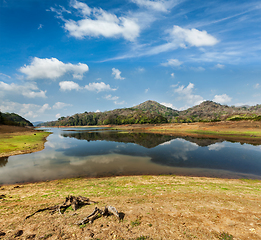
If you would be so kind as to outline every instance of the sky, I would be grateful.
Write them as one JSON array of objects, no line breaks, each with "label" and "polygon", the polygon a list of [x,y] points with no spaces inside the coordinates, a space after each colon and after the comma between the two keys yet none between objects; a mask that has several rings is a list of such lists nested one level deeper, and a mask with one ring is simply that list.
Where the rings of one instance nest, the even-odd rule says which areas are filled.
[{"label": "sky", "polygon": [[255,105],[261,103],[261,2],[253,0],[242,1],[238,0],[196,0],[81,0],[0,0],[0,112],[14,112],[33,122],[55,120],[62,116],[69,116],[76,113],[105,111],[134,106],[148,100],[153,100],[177,110],[183,110],[209,100],[230,106]]}]

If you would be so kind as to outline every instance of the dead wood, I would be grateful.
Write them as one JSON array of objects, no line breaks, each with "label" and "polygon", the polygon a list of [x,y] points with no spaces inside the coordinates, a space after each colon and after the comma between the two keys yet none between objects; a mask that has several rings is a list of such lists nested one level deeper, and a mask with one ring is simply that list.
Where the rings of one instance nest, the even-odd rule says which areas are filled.
[{"label": "dead wood", "polygon": [[45,211],[47,210],[51,211],[52,214],[57,211],[61,214],[62,214],[62,210],[64,213],[68,207],[72,206],[72,208],[74,211],[78,209],[81,206],[85,205],[89,205],[92,203],[98,203],[94,201],[92,201],[88,198],[81,196],[76,197],[71,195],[68,195],[63,203],[59,205],[56,205],[40,209],[34,212],[33,214],[26,216],[25,220],[29,218],[35,214],[39,212]]},{"label": "dead wood", "polygon": [[91,223],[96,219],[102,216],[104,216],[115,215],[119,220],[121,219],[119,214],[116,208],[112,206],[105,206],[104,210],[98,209],[100,208],[95,207],[94,211],[89,215],[77,223],[77,225],[83,225],[87,223]]}]

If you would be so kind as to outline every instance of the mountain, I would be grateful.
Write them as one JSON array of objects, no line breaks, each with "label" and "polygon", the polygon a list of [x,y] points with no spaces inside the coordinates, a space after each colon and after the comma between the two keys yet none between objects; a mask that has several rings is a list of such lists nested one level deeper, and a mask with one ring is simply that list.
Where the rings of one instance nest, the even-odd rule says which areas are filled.
[{"label": "mountain", "polygon": [[259,105],[248,107],[245,106],[239,107],[223,105],[212,101],[205,101],[200,104],[183,111],[179,111],[162,105],[152,100],[149,100],[136,106],[129,108],[115,109],[115,110],[96,113],[92,112],[87,112],[59,118],[57,121],[43,123],[37,126],[74,126],[97,125],[102,125],[113,124],[117,125],[126,124],[141,124],[148,123],[152,124],[172,122],[198,122],[202,121],[205,122],[229,120],[261,120],[261,105]]},{"label": "mountain", "polygon": [[43,121],[35,121],[37,122],[32,122],[33,126],[36,126],[43,123]]},{"label": "mountain", "polygon": [[150,100],[147,101],[142,103],[138,105],[133,107],[135,109],[139,109],[143,111],[149,111],[151,113],[155,112],[156,113],[163,115],[165,117],[170,119],[170,117],[177,116],[179,115],[179,111],[174,109],[170,108],[158,103],[158,102]]},{"label": "mountain", "polygon": [[179,112],[179,117],[175,120],[178,122],[182,121],[189,122],[209,121],[238,120],[258,120],[258,118],[261,113],[261,105],[257,105],[252,107],[239,107],[223,105],[220,104],[212,101],[205,101],[200,104],[186,110],[182,111]]},{"label": "mountain", "polygon": [[17,114],[13,113],[1,113],[0,111],[0,124],[10,125],[23,126],[33,126],[33,124],[29,121]]}]

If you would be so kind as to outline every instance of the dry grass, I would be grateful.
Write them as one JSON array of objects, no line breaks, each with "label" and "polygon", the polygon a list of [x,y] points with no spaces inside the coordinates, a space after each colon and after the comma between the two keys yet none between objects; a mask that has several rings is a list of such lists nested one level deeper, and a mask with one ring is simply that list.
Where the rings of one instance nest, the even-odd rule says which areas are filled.
[{"label": "dry grass", "polygon": [[[223,239],[224,235],[228,239],[260,239],[261,233],[261,215],[260,208],[261,196],[260,191],[261,181],[256,180],[240,180],[171,176],[136,176],[134,177],[122,177],[91,179],[82,178],[58,180],[47,182],[27,184],[18,187],[14,185],[2,186],[0,194],[5,195],[4,199],[0,200],[0,230],[6,234],[2,239],[11,239],[20,229],[24,233],[15,239],[153,239]],[[70,194],[75,196],[82,195],[100,203],[95,206],[102,208],[106,205],[112,205],[120,212],[125,214],[124,220],[119,222],[113,215],[107,218],[99,218],[92,223],[80,227],[74,224],[94,211],[94,205],[85,206],[77,210],[75,215],[69,208],[63,215],[56,213],[52,215],[47,212],[37,213],[32,217],[24,221],[26,216],[40,208],[62,203],[65,197]]]}]

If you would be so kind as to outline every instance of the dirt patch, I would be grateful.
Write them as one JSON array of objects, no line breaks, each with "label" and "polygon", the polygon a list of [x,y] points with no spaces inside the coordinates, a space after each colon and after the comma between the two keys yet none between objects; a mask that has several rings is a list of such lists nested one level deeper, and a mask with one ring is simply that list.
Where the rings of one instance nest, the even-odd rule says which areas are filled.
[{"label": "dirt patch", "polygon": [[[205,178],[168,176],[137,176],[133,177],[123,177],[92,179],[69,179],[22,185],[18,188],[14,185],[2,186],[0,193],[7,197],[0,200],[0,230],[2,239],[124,239],[230,239],[248,239],[260,239],[261,233],[260,193],[261,181]],[[74,211],[70,209],[66,210],[63,214],[46,212],[39,212],[25,221],[25,217],[38,209],[58,204],[69,194],[85,196],[98,203],[94,205],[86,205]],[[76,224],[94,211],[95,207],[102,209],[109,205],[114,207],[124,216],[121,221],[115,216],[99,217],[91,223],[80,226]]]}]

